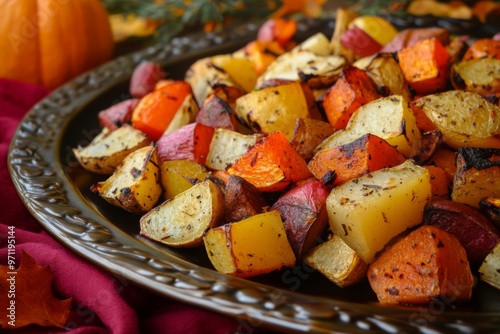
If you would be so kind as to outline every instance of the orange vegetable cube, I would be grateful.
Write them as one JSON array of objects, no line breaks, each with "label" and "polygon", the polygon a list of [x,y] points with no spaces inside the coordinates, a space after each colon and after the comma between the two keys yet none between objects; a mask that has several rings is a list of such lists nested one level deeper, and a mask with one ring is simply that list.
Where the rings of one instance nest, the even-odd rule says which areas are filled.
[{"label": "orange vegetable cube", "polygon": [[312,176],[307,166],[306,162],[293,148],[283,133],[279,131],[270,134],[259,141],[243,156],[239,159],[227,170],[229,174],[239,176],[251,183],[263,192],[272,192],[284,190],[289,184],[303,180]]},{"label": "orange vegetable cube", "polygon": [[353,113],[361,106],[380,97],[372,81],[364,71],[355,67],[351,66],[342,70],[339,78],[336,82],[326,93],[322,103],[323,108],[330,123],[335,129],[344,129]]},{"label": "orange vegetable cube", "polygon": [[449,302],[462,302],[470,299],[474,282],[465,250],[456,237],[449,233],[435,226],[424,225],[398,241],[386,250],[370,265],[367,275],[371,286],[381,303],[427,304],[432,300],[440,297]]},{"label": "orange vegetable cube", "polygon": [[441,197],[448,196],[449,192],[450,181],[448,180],[448,176],[446,172],[443,168],[430,165],[426,165],[428,166],[424,166],[429,172],[430,176],[431,188],[432,195]]},{"label": "orange vegetable cube", "polygon": [[477,39],[469,48],[464,55],[462,59],[463,60],[481,59],[485,58],[500,59],[500,40],[497,40],[486,38],[482,39]]},{"label": "orange vegetable cube", "polygon": [[310,170],[316,178],[326,184],[337,186],[349,180],[368,173],[388,167],[393,167],[404,162],[407,159],[398,150],[376,135],[370,134],[366,134],[350,143],[319,151],[308,164]]},{"label": "orange vegetable cube", "polygon": [[155,90],[143,97],[135,108],[132,117],[132,125],[137,129],[147,134],[152,140],[157,141],[166,129],[183,103],[186,97],[192,93],[190,85],[184,81],[181,80],[161,85],[160,88]]},{"label": "orange vegetable cube", "polygon": [[446,49],[437,38],[433,38],[420,41],[413,45],[398,51],[398,55],[399,63],[405,78],[410,86],[419,94],[423,95],[437,92],[443,90],[446,86],[448,82],[448,76],[450,59],[450,55]]}]

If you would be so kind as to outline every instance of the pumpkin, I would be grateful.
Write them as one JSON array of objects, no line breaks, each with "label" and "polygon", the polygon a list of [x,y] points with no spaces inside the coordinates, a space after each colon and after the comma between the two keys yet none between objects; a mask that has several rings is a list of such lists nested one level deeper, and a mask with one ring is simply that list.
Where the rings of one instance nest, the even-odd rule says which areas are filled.
[{"label": "pumpkin", "polygon": [[100,0],[0,0],[1,15],[0,26],[0,77],[29,82],[53,89],[82,73],[99,65],[112,57],[114,45],[107,12]]}]

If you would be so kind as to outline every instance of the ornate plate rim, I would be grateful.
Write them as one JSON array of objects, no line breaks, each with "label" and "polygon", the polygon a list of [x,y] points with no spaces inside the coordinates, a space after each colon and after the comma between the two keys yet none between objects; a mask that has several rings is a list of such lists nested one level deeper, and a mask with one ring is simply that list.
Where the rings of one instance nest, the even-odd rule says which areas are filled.
[{"label": "ornate plate rim", "polygon": [[[158,294],[176,299],[239,319],[242,328],[264,326],[277,329],[298,332],[359,332],[366,333],[395,332],[426,332],[429,325],[436,333],[460,330],[473,332],[478,326],[482,329],[496,329],[500,327],[500,313],[442,312],[429,319],[414,309],[387,307],[376,305],[353,303],[306,295],[224,275],[173,256],[169,257],[127,235],[97,213],[81,214],[87,205],[72,189],[67,187],[69,179],[60,161],[61,140],[66,124],[77,115],[82,106],[90,102],[104,89],[108,89],[129,78],[134,67],[143,59],[158,61],[164,65],[178,61],[187,54],[193,55],[206,53],[215,48],[226,47],[233,49],[256,34],[259,23],[247,23],[234,30],[210,34],[193,33],[188,36],[175,38],[168,45],[156,46],[119,58],[82,75],[55,91],[31,109],[20,123],[11,141],[8,156],[8,165],[12,180],[21,199],[34,218],[58,241],[77,254],[113,274],[127,279]],[[333,31],[333,20],[320,20],[304,19],[299,22],[299,32],[324,31]]]}]

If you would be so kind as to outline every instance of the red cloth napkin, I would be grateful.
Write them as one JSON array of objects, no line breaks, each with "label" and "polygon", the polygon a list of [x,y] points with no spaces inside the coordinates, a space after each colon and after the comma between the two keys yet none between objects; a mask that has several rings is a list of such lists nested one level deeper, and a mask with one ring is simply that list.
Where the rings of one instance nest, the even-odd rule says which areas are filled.
[{"label": "red cloth napkin", "polygon": [[[22,253],[25,250],[38,264],[49,267],[54,275],[54,292],[64,298],[73,297],[72,311],[65,330],[31,325],[13,332],[18,333],[57,333],[62,332],[71,334],[92,333],[130,334],[143,333],[203,333],[209,334],[234,333],[248,330],[248,324],[225,316],[153,294],[143,290],[122,279],[117,278],[87,262],[61,245],[45,232],[23,205],[12,183],[7,166],[7,158],[9,143],[21,119],[34,104],[50,92],[40,87],[0,78],[0,197],[2,205],[0,212],[0,265],[7,265],[7,234],[9,226],[15,226],[16,258],[18,264]],[[257,332],[260,328],[252,328],[252,332]]]}]

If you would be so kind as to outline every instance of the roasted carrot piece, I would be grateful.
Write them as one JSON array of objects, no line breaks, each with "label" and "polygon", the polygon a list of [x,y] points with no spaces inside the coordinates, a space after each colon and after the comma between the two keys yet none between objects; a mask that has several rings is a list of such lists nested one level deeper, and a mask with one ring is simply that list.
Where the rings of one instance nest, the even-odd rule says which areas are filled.
[{"label": "roasted carrot piece", "polygon": [[322,180],[324,184],[328,184],[333,186],[337,186],[349,180],[357,177],[383,168],[396,166],[404,162],[406,159],[397,149],[378,136],[371,134],[366,134],[352,142],[347,144],[326,149],[318,152],[308,164],[309,169],[318,180]]},{"label": "roasted carrot piece", "polygon": [[134,110],[132,117],[132,125],[139,130],[147,134],[151,139],[155,141],[159,139],[170,123],[177,111],[181,106],[187,96],[192,93],[190,85],[186,81],[179,80],[163,86],[144,96]]},{"label": "roasted carrot piece", "polygon": [[227,170],[229,174],[239,176],[251,183],[263,192],[272,192],[284,190],[291,183],[303,180],[311,176],[310,172],[305,161],[292,147],[285,136],[281,131],[277,131],[268,135],[251,147],[247,154],[240,158]]},{"label": "roasted carrot piece", "polygon": [[387,248],[370,266],[367,275],[371,286],[381,303],[426,304],[437,298],[442,298],[446,303],[463,302],[470,299],[474,282],[465,250],[455,236],[435,226],[423,225]]},{"label": "roasted carrot piece", "polygon": [[297,31],[297,24],[295,20],[291,19],[280,18],[275,20],[274,29],[273,28],[274,35],[274,39],[283,47],[287,45],[292,39]]},{"label": "roasted carrot piece", "polygon": [[157,141],[158,152],[160,163],[169,160],[189,160],[204,165],[207,157],[210,145],[214,132],[214,128],[198,123],[191,123],[164,135]]},{"label": "roasted carrot piece", "polygon": [[333,86],[326,92],[322,102],[323,108],[329,122],[336,129],[344,129],[353,113],[361,106],[380,97],[376,89],[368,75],[363,70],[350,66],[342,70],[339,78]]},{"label": "roasted carrot piece", "polygon": [[496,40],[488,38],[479,39],[474,42],[469,48],[463,56],[462,60],[467,60],[487,58],[500,59],[500,40]]},{"label": "roasted carrot piece", "polygon": [[405,48],[397,52],[400,66],[403,72],[405,78],[410,86],[419,94],[425,95],[443,90],[446,86],[448,81],[448,76],[450,57],[449,53],[437,38],[422,40],[411,46]]},{"label": "roasted carrot piece", "polygon": [[449,190],[450,182],[447,174],[443,168],[431,165],[426,165],[425,168],[429,171],[431,184],[431,191],[433,196],[443,197],[449,195]]}]

